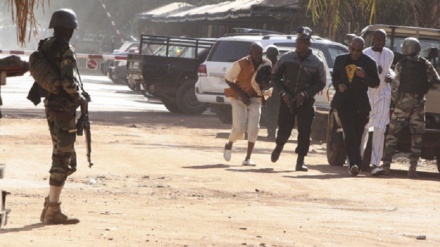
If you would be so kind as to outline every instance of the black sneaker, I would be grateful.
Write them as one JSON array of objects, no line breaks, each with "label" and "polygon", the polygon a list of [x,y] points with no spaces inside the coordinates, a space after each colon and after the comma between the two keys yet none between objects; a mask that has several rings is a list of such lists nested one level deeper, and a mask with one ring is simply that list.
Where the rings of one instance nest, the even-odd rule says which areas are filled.
[{"label": "black sneaker", "polygon": [[308,171],[308,167],[303,164],[297,164],[295,170],[296,171],[301,171],[306,172]]},{"label": "black sneaker", "polygon": [[278,160],[281,153],[283,149],[283,147],[278,145],[277,145],[273,151],[272,152],[271,157],[271,161],[274,163]]}]

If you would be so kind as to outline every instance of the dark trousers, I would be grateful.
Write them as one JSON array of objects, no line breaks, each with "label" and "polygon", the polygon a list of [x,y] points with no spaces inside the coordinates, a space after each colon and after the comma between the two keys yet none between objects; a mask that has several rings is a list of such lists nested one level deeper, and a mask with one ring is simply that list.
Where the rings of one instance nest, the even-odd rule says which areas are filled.
[{"label": "dark trousers", "polygon": [[292,110],[281,100],[280,108],[278,118],[278,130],[276,142],[277,146],[284,146],[287,141],[291,135],[291,132],[295,125],[295,120],[296,118],[298,132],[297,145],[295,152],[302,156],[306,156],[309,150],[311,129],[312,123],[315,115],[313,105],[314,101],[312,100],[307,101],[301,106],[297,107],[293,106]]},{"label": "dark trousers", "polygon": [[361,113],[353,109],[341,109],[337,112],[342,124],[344,135],[344,142],[346,151],[349,161],[349,166],[358,165],[358,167],[361,167],[362,161],[360,148],[362,136],[365,126],[368,122],[368,113]]},{"label": "dark trousers", "polygon": [[274,88],[273,92],[271,97],[267,99],[264,105],[262,106],[261,111],[261,116],[262,124],[267,128],[269,135],[271,135],[275,136],[276,129],[278,125],[278,116],[280,105],[280,101],[281,99],[277,90]]}]

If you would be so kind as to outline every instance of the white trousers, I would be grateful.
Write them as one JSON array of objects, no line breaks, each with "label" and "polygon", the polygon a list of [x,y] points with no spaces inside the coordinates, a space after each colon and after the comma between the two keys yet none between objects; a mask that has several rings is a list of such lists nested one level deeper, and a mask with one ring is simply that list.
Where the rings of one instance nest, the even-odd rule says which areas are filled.
[{"label": "white trousers", "polygon": [[383,156],[384,142],[386,126],[389,122],[390,100],[388,97],[384,97],[375,102],[370,102],[372,110],[371,108],[369,123],[366,126],[363,135],[361,145],[361,152],[362,156],[363,156],[368,140],[369,136],[368,132],[370,127],[374,128],[373,129],[372,140],[372,148],[371,159],[370,163],[377,166],[380,165],[381,160]]},{"label": "white trousers", "polygon": [[[372,164],[378,166],[380,165],[381,160],[383,156],[384,147],[385,129],[379,128],[374,128],[372,136],[372,142],[371,159],[370,164]],[[362,139],[361,148],[361,153],[363,156],[368,141],[369,135],[369,129],[365,128]]]},{"label": "white trousers", "polygon": [[259,124],[261,112],[261,102],[260,98],[250,98],[251,102],[249,106],[245,105],[241,100],[235,98],[231,98],[232,112],[232,128],[231,132],[229,136],[229,141],[234,142],[239,139],[244,139],[244,132],[248,131],[247,132],[248,136],[248,142],[255,143],[257,139],[259,130]]}]

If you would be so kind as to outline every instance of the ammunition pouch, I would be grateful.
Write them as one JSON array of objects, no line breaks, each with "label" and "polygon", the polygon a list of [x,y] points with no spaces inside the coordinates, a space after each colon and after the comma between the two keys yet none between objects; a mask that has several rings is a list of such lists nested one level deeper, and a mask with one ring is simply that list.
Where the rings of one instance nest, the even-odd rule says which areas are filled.
[{"label": "ammunition pouch", "polygon": [[49,93],[36,82],[34,82],[29,92],[28,91],[27,99],[31,101],[35,106],[39,104],[41,102],[41,98],[49,96]]}]

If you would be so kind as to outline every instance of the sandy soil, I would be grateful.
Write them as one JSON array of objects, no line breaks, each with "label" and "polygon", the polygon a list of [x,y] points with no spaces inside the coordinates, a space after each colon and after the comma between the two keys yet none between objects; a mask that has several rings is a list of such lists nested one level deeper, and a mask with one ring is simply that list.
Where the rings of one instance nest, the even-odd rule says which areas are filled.
[{"label": "sandy soil", "polygon": [[421,178],[417,180],[406,179],[407,161],[404,157],[394,163],[391,177],[371,177],[366,171],[357,177],[348,176],[347,167],[332,167],[327,164],[324,144],[314,143],[306,160],[310,170],[306,173],[293,171],[295,140],[288,143],[277,164],[270,163],[270,154],[275,144],[264,141],[266,130],[261,130],[253,157],[257,167],[244,167],[240,165],[245,155],[246,141],[240,141],[235,144],[231,162],[225,162],[222,156],[223,146],[226,141],[230,126],[222,124],[212,116],[184,116],[167,113],[137,113],[116,112],[92,114],[93,147],[92,158],[94,165],[91,169],[87,167],[84,139],[77,139],[77,151],[80,165],[79,170],[69,178],[62,195],[62,208],[65,213],[80,220],[80,224],[51,226],[40,224],[39,219],[44,197],[47,193],[51,147],[45,120],[41,118],[10,116],[0,119],[0,163],[6,164],[5,178],[0,180],[0,189],[10,192],[5,206],[11,210],[8,223],[0,232],[1,246],[440,246],[439,176],[433,163],[423,161],[420,166]]}]

